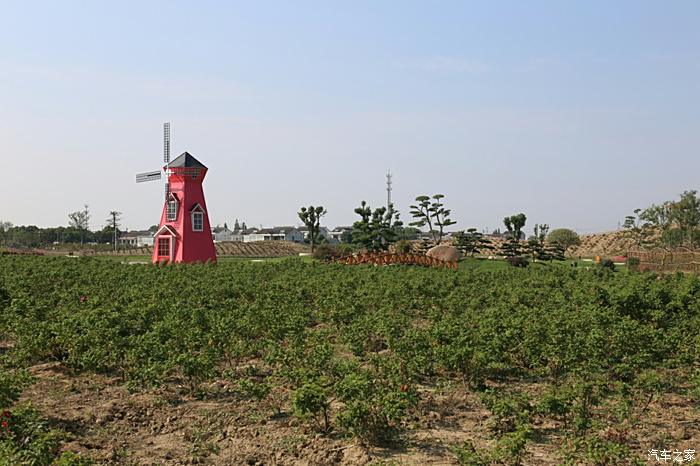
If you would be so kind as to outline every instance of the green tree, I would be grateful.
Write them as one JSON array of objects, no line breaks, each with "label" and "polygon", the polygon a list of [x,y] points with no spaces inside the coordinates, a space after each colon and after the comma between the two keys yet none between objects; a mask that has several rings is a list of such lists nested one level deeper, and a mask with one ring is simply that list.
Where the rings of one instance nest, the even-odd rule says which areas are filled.
[{"label": "green tree", "polygon": [[697,191],[694,190],[690,191],[686,191],[681,195],[679,200],[673,203],[670,209],[670,217],[677,227],[682,233],[683,245],[691,248],[698,245],[698,238],[696,233],[700,224],[700,199],[697,195]]},{"label": "green tree", "polygon": [[559,245],[562,249],[564,254],[572,247],[580,245],[581,241],[579,235],[574,231],[570,229],[564,228],[559,228],[551,231],[547,236],[547,241],[554,244]]},{"label": "green tree", "polygon": [[122,213],[115,210],[109,212],[109,216],[110,216],[107,220],[108,226],[111,230],[112,234],[113,248],[115,252],[117,249],[117,241],[119,233],[118,227],[120,226],[120,219]]},{"label": "green tree", "polygon": [[3,245],[7,244],[10,232],[13,226],[11,222],[5,221],[0,221],[0,244],[4,244]]},{"label": "green tree", "polygon": [[545,243],[549,229],[549,225],[545,224],[535,224],[533,231],[534,231],[534,235],[528,239],[528,244],[533,260],[550,260],[551,257]]},{"label": "green tree", "polygon": [[86,203],[82,211],[78,211],[68,214],[69,220],[69,226],[76,229],[80,232],[80,243],[83,244],[84,243],[85,235],[89,228],[89,223],[90,217],[89,208]]},{"label": "green tree", "polygon": [[315,207],[312,205],[308,207],[302,207],[298,214],[299,217],[304,224],[308,228],[309,241],[311,245],[312,252],[314,253],[320,231],[320,223],[321,217],[325,215],[328,212],[321,206]]},{"label": "green tree", "polygon": [[508,233],[506,241],[503,246],[503,254],[509,257],[520,256],[524,252],[520,241],[522,237],[522,230],[526,223],[527,218],[524,213],[520,213],[504,218],[504,224]]},{"label": "green tree", "polygon": [[653,233],[653,225],[647,220],[643,214],[643,210],[638,208],[634,210],[634,215],[627,215],[623,224],[623,228],[627,237],[631,239],[637,247],[646,247],[652,244],[651,237]]},{"label": "green tree", "polygon": [[404,225],[399,219],[399,212],[394,210],[393,204],[390,204],[388,209],[385,207],[376,208],[373,212],[369,205],[363,200],[361,204],[355,211],[362,219],[353,223],[352,238],[352,242],[370,251],[374,251],[387,250],[390,244],[394,242],[398,239],[397,230]]},{"label": "green tree", "polygon": [[416,197],[416,204],[410,206],[412,215],[416,220],[408,225],[420,228],[427,226],[433,240],[436,244],[440,244],[445,234],[443,229],[457,223],[449,218],[451,213],[451,209],[446,209],[441,201],[445,196],[441,194],[436,194],[431,197],[424,195]]},{"label": "green tree", "polygon": [[470,228],[466,231],[460,231],[455,234],[455,246],[466,255],[467,254],[472,257],[476,254],[484,253],[484,251],[493,249],[493,245],[489,238],[485,237],[482,233],[478,232],[476,228]]}]

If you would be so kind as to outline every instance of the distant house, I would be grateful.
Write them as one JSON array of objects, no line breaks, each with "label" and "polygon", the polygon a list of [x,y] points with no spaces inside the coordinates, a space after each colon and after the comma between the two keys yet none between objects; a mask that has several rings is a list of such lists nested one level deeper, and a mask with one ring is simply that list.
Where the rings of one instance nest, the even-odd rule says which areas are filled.
[{"label": "distant house", "polygon": [[154,245],[154,237],[151,231],[146,230],[144,231],[138,231],[126,232],[121,235],[118,240],[118,244],[121,246],[130,247],[146,247]]},{"label": "distant house", "polygon": [[[317,239],[325,238],[325,240],[331,243],[337,242],[332,236],[330,231],[325,227],[321,226],[319,229],[319,238]],[[303,234],[304,240],[308,241],[308,237],[309,233],[308,227],[303,226],[296,228]]]},{"label": "distant house", "polygon": [[215,242],[235,241],[234,237],[235,235],[234,231],[230,230],[226,224],[222,227],[218,226],[212,228],[212,232],[213,236]]},{"label": "distant house", "polygon": [[353,228],[352,226],[338,226],[336,227],[328,233],[332,239],[337,242],[342,242],[342,237],[345,232],[352,232]]},{"label": "distant house", "polygon": [[264,241],[281,241],[304,242],[304,234],[297,228],[289,226],[282,226],[284,227],[263,228],[242,236],[244,242]]},{"label": "distant house", "polygon": [[235,230],[234,229],[231,241],[245,242],[248,240],[244,239],[249,235],[254,234],[260,230],[256,228],[248,228]]}]

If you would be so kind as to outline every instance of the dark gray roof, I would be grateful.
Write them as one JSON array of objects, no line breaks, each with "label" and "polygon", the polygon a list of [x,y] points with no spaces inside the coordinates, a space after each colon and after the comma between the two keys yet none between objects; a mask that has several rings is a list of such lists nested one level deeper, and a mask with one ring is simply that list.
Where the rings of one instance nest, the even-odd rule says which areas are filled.
[{"label": "dark gray roof", "polygon": [[255,233],[266,234],[271,234],[290,233],[296,230],[298,231],[298,229],[294,227],[287,226],[284,226],[280,227],[264,228],[259,230]]},{"label": "dark gray roof", "polygon": [[172,169],[174,167],[195,168],[208,168],[204,165],[188,152],[184,152],[179,156],[172,161],[169,165]]}]

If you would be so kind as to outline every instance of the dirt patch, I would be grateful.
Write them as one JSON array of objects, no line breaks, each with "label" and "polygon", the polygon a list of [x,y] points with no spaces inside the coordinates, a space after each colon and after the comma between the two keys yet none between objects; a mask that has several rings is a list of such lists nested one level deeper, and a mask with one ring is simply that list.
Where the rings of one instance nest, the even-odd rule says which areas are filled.
[{"label": "dirt patch", "polygon": [[[97,464],[172,465],[195,464],[220,465],[389,465],[443,465],[458,464],[451,447],[470,441],[479,449],[487,451],[495,444],[489,412],[480,401],[479,395],[458,384],[447,387],[419,387],[419,405],[408,422],[400,443],[389,446],[368,448],[351,439],[332,434],[324,436],[286,412],[273,413],[269,407],[241,396],[225,381],[217,381],[209,387],[210,399],[198,399],[188,396],[185,389],[176,385],[161,389],[130,393],[116,377],[73,374],[58,362],[33,367],[31,371],[38,379],[23,395],[22,400],[31,402],[47,416],[53,426],[66,431],[70,437],[61,448],[90,456]],[[697,410],[690,399],[677,393],[669,393],[650,404],[641,421],[625,434],[634,451],[645,458],[649,448],[696,449],[700,446],[700,427]],[[535,422],[535,440],[528,444],[523,465],[556,465],[562,462],[561,447],[565,440],[561,424],[547,419]],[[512,383],[509,388],[524,392],[536,393],[540,388],[537,384],[515,387]]]}]

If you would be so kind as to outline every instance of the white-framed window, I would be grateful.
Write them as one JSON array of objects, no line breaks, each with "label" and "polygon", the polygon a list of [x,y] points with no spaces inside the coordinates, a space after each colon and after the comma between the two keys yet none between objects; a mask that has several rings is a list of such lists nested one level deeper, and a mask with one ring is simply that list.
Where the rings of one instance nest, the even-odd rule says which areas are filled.
[{"label": "white-framed window", "polygon": [[157,246],[158,248],[158,256],[163,257],[170,257],[170,238],[168,237],[159,237]]},{"label": "white-framed window", "polygon": [[167,209],[166,220],[172,222],[177,220],[177,215],[179,204],[175,197],[171,197],[168,201],[167,205]]},{"label": "white-framed window", "polygon": [[203,224],[204,216],[203,212],[199,211],[195,211],[193,212],[192,213],[192,227],[193,231],[195,231],[199,232],[203,231]]}]

